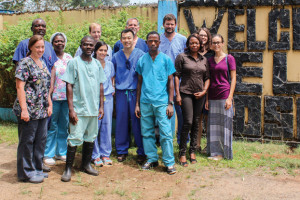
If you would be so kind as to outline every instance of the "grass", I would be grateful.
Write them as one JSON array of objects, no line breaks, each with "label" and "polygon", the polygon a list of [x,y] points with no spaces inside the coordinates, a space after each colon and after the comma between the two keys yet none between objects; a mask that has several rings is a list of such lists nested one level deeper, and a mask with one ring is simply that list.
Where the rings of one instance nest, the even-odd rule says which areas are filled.
[{"label": "grass", "polygon": [[18,142],[18,131],[17,124],[9,122],[0,121],[0,143],[17,144]]},{"label": "grass", "polygon": [[[216,170],[224,168],[245,170],[247,172],[251,172],[258,168],[267,169],[267,171],[271,171],[271,174],[275,176],[280,174],[279,170],[284,168],[288,174],[295,175],[299,173],[300,163],[300,159],[295,157],[300,154],[300,146],[292,152],[289,150],[288,146],[282,143],[274,141],[274,142],[262,144],[258,142],[239,141],[233,141],[233,160],[226,160],[216,161],[208,160],[206,155],[197,153],[198,164],[191,165],[187,168],[177,165],[177,172],[186,172],[187,174],[186,179],[190,178],[189,172],[195,172],[204,167],[209,167]],[[0,121],[0,143],[17,144],[18,140],[17,128],[17,124]],[[129,155],[125,163],[136,167],[136,147],[131,147],[129,150]],[[82,183],[80,176],[77,176],[77,180],[75,184],[87,187],[91,184],[89,183]],[[174,142],[174,149],[176,161],[178,157],[178,146],[176,142]],[[114,148],[111,158],[116,163],[116,152]],[[161,147],[158,147],[158,152],[160,159],[162,156]],[[204,147],[206,142],[204,138],[202,141],[202,147]]]}]

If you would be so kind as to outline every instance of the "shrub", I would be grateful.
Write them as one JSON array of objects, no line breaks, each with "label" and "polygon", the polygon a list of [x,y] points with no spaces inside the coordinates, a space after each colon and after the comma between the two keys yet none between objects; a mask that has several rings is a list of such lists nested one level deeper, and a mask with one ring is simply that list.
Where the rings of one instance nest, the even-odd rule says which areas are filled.
[{"label": "shrub", "polygon": [[[22,20],[16,25],[11,25],[5,24],[5,30],[0,30],[0,107],[12,107],[14,101],[16,97],[15,80],[14,75],[15,71],[15,67],[12,61],[13,55],[16,48],[20,41],[32,36],[32,33],[30,29],[32,20],[41,16],[37,15],[33,17]],[[45,40],[49,41],[52,34],[56,32],[62,32],[66,34],[68,40],[65,52],[74,55],[80,44],[80,41],[82,37],[88,34],[88,29],[89,23],[85,22],[81,24],[64,25],[64,20],[61,11],[59,17],[55,19],[47,16],[44,19],[47,25],[47,32],[45,36]],[[126,19],[130,17],[127,12],[121,11],[118,15],[114,15],[109,19],[102,18],[97,21],[102,25],[102,35],[101,39],[113,47],[114,43],[118,41],[120,37],[120,33],[124,28],[126,23]],[[156,24],[151,23],[149,20],[139,17],[140,23],[140,27],[139,37],[145,39],[148,32],[156,29]]]}]

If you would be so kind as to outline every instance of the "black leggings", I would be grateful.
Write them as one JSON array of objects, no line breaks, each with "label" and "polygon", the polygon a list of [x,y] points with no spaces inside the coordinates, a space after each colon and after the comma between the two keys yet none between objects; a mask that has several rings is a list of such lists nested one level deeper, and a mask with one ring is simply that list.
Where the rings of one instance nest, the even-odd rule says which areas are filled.
[{"label": "black leggings", "polygon": [[189,152],[190,154],[195,152],[197,144],[197,140],[199,125],[199,120],[203,106],[205,98],[205,96],[202,97],[198,99],[197,100],[193,94],[187,94],[181,93],[182,103],[181,107],[182,111],[183,119],[183,126],[180,137],[180,151],[179,155],[181,156],[185,156],[187,148],[187,144],[188,134],[190,131],[190,147]]}]

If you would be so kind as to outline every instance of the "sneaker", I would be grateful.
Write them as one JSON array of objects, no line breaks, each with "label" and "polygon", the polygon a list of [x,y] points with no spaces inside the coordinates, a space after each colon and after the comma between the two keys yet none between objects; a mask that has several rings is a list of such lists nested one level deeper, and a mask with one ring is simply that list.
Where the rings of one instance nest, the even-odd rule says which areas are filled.
[{"label": "sneaker", "polygon": [[166,169],[168,174],[171,175],[176,174],[176,169],[174,165],[172,166],[168,166],[167,169]]},{"label": "sneaker", "polygon": [[53,158],[44,158],[44,163],[48,165],[55,165],[56,162],[55,161]]},{"label": "sneaker", "polygon": [[66,155],[60,156],[56,155],[55,158],[57,160],[61,160],[65,162],[66,162]]},{"label": "sneaker", "polygon": [[142,167],[143,170],[149,170],[153,168],[158,166],[158,161],[154,162],[146,162]]}]

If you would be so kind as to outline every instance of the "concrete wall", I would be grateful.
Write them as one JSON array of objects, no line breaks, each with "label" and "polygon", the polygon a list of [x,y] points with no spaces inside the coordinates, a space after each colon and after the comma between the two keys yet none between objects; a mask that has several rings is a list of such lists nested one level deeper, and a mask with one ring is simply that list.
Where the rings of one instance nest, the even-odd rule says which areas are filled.
[{"label": "concrete wall", "polygon": [[184,3],[180,4],[179,13],[180,28],[194,32],[205,23],[207,28],[210,28],[213,33],[219,33],[224,36],[225,41],[227,45],[224,50],[235,56],[237,63],[237,86],[235,94],[235,99],[236,115],[234,121],[234,134],[242,136],[248,136],[256,138],[281,139],[288,140],[300,140],[300,60],[300,6],[295,4],[282,6],[283,4],[279,6],[270,3],[250,5],[254,1],[250,1],[241,5],[236,5],[228,1],[224,1],[222,5],[215,3],[217,1],[187,1]]},{"label": "concrete wall", "polygon": [[[131,16],[144,16],[142,17],[147,18],[152,22],[157,22],[158,10],[157,5],[153,5],[149,6],[140,7],[134,6],[122,8],[123,7],[103,8],[96,9],[90,10],[80,10],[62,11],[62,15],[64,20],[64,23],[67,24],[82,23],[86,21],[89,22],[93,22],[100,18],[109,19],[113,15],[117,15],[121,11],[125,11]],[[0,30],[4,29],[3,28],[3,23],[6,22],[9,24],[17,24],[19,19],[29,18],[39,14],[42,18],[48,16],[52,17],[54,19],[60,16],[58,11],[47,11],[49,12],[36,13],[10,14],[0,15]]]}]

